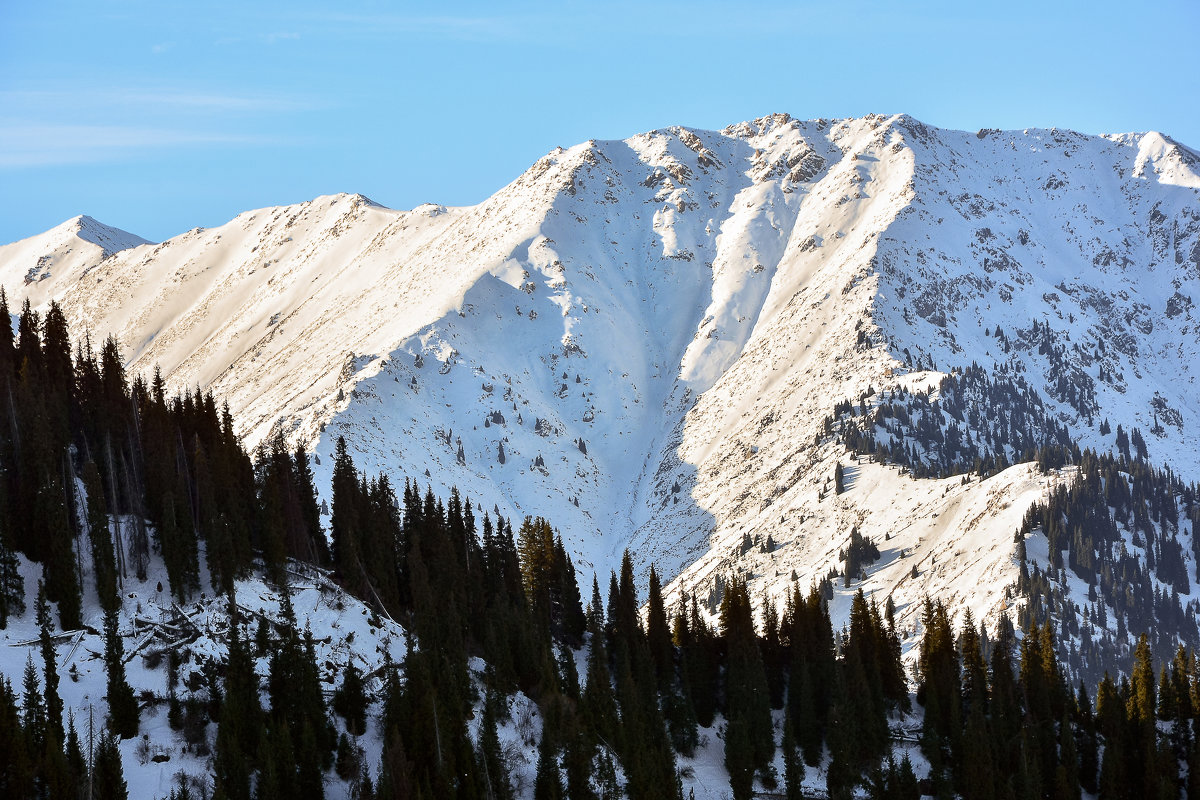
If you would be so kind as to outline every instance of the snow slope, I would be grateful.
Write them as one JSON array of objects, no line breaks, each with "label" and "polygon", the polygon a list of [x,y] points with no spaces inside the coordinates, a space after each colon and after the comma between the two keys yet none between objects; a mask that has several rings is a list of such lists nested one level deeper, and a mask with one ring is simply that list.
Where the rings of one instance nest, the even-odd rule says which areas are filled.
[{"label": "snow slope", "polygon": [[[936,129],[903,115],[803,122],[778,114],[713,132],[672,128],[554,151],[479,206],[392,211],[354,194],[323,197],[301,205],[246,212],[220,228],[192,231],[155,246],[112,230],[105,240],[87,219],[0,249],[0,281],[13,297],[60,301],[72,323],[119,336],[136,370],[160,364],[173,386],[200,384],[228,399],[250,444],[280,431],[315,448],[319,479],[327,481],[336,437],[345,436],[360,468],[415,476],[441,493],[454,484],[484,510],[546,516],[561,529],[582,570],[608,571],[625,547],[677,580],[671,591],[711,592],[718,574],[741,569],[756,586],[781,595],[794,578],[804,587],[830,570],[855,523],[886,551],[867,588],[892,592],[906,610],[927,592],[969,597],[977,617],[996,614],[1016,573],[1011,535],[1042,481],[1020,465],[980,483],[915,481],[892,468],[852,461],[818,434],[835,403],[873,387],[935,383],[942,372],[970,363],[1024,377],[1083,446],[1110,448],[1098,428],[1103,418],[1145,431],[1151,458],[1194,477],[1200,464],[1185,435],[1200,426],[1195,384],[1200,355],[1193,297],[1200,297],[1200,158],[1158,133],[1096,137],[1056,130],[958,132]],[[1062,352],[1039,353],[1031,334],[1034,321],[1051,328]],[[842,496],[827,491],[838,458],[854,477]],[[1004,352],[994,336],[999,325],[1016,345]]]},{"label": "snow slope", "polygon": [[140,237],[105,225],[86,215],[73,218],[42,234],[0,248],[0,260],[4,265],[4,284],[9,292],[38,306],[48,301],[66,285],[78,282],[94,267],[118,253],[149,243]]},{"label": "snow slope", "polygon": [[[208,743],[198,748],[168,725],[168,676],[165,653],[174,649],[181,655],[179,695],[182,701],[193,695],[207,701],[206,670],[227,660],[230,619],[226,598],[204,594],[180,610],[168,591],[158,591],[167,581],[162,561],[153,557],[145,582],[131,575],[123,581],[118,631],[123,641],[128,681],[139,701],[140,721],[139,736],[119,743],[130,798],[166,798],[184,776],[211,791],[211,747],[216,735],[215,722],[204,727]],[[387,661],[398,662],[406,655],[407,635],[400,625],[371,613],[363,604],[334,586],[318,571],[307,570],[289,576],[293,605],[302,625],[312,632],[325,689],[331,694],[350,662],[368,676],[368,689],[381,691],[380,671]],[[72,632],[55,631],[59,693],[86,747],[90,719],[97,738],[103,732],[107,713],[103,623],[90,573],[90,559],[84,559],[84,629]],[[34,607],[40,567],[20,557],[26,592],[26,613],[10,619],[8,627],[0,632],[0,674],[19,688],[27,660],[32,659],[40,681],[44,678]],[[238,581],[235,596],[241,610],[244,641],[253,642],[258,619],[281,620],[279,593],[259,577]],[[378,764],[382,739],[373,713],[366,734],[356,739],[368,764]],[[349,797],[349,786],[331,774],[326,789],[330,798]],[[269,653],[256,654],[255,668],[264,685],[269,671]],[[342,721],[334,716],[339,733],[345,729]]]}]

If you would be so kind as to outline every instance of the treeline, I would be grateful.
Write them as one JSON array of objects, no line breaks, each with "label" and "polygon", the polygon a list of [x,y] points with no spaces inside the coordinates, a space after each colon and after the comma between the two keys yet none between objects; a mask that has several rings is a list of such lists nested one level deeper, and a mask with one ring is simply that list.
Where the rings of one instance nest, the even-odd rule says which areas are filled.
[{"label": "treeline", "polygon": [[1194,652],[1180,647],[1156,675],[1150,646],[1144,634],[1137,642],[1131,673],[1116,680],[1106,672],[1092,695],[1082,681],[1073,691],[1057,656],[1056,637],[1049,623],[1026,629],[1019,641],[1004,617],[992,639],[967,616],[956,638],[944,607],[926,602],[916,698],[926,706],[920,745],[931,766],[929,788],[938,797],[957,795],[968,800],[1005,800],[1015,798],[1078,800],[1084,791],[1103,800],[1200,797],[1200,677]]},{"label": "treeline", "polygon": [[1052,414],[1023,376],[991,378],[978,364],[955,370],[941,380],[935,400],[928,391],[913,393],[899,386],[879,393],[870,388],[855,402],[848,399],[837,404],[832,415],[824,420],[825,435],[837,434],[851,452],[906,466],[916,478],[942,478],[969,472],[987,476],[996,474],[1015,462],[1036,460],[1038,453],[1071,449],[1072,441],[1068,431]]},{"label": "treeline", "polygon": [[[446,504],[408,482],[398,503],[385,476],[370,480],[357,473],[342,441],[334,466],[332,524],[334,564],[345,586],[407,626],[418,644],[386,681],[382,719],[386,752],[376,787],[402,786],[420,797],[513,797],[508,768],[499,754],[497,726],[508,720],[507,696],[518,689],[537,701],[543,718],[536,798],[661,797],[679,792],[675,753],[693,754],[700,729],[724,718],[726,762],[736,798],[749,797],[754,778],[773,788],[781,781],[773,766],[777,743],[770,709],[787,709],[790,775],[784,777],[797,793],[805,762],[818,765],[832,728],[838,765],[849,776],[887,748],[886,713],[908,702],[893,619],[858,596],[844,654],[838,654],[826,603],[819,593],[790,596],[784,608],[750,598],[746,584],[734,579],[725,586],[717,628],[710,626],[693,598],[667,610],[657,573],[651,568],[644,616],[629,553],[609,579],[606,597],[595,579],[585,608],[564,543],[545,519],[527,518],[516,533],[508,522],[485,512],[479,525],[471,504],[453,491]],[[477,697],[466,663],[475,654],[487,664],[484,697]],[[481,700],[484,716],[477,749],[472,750],[466,723]],[[578,674],[573,649],[588,645],[586,674]]]},{"label": "treeline", "polygon": [[[24,302],[15,339],[9,324],[0,325],[0,629],[10,614],[23,612],[24,586],[16,567],[15,552],[43,565],[47,598],[56,603],[64,630],[80,628],[84,564],[91,564],[101,608],[115,610],[122,581],[131,574],[144,579],[152,548],[162,555],[173,595],[183,602],[201,590],[201,547],[207,552],[206,565],[213,590],[228,591],[235,577],[248,571],[257,555],[277,577],[286,557],[327,564],[328,554],[320,525],[309,458],[302,447],[289,454],[280,436],[257,453],[254,462],[236,437],[228,406],[218,408],[212,394],[186,391],[169,397],[158,371],[148,383],[141,375],[128,380],[116,339],[106,339],[97,354],[86,336],[73,347],[62,311],[53,301],[42,317]],[[9,319],[6,297],[0,290],[0,321]]]},{"label": "treeline", "polygon": [[[1146,632],[1156,660],[1169,661],[1180,643],[1189,648],[1200,647],[1200,631],[1197,627],[1200,603],[1188,597],[1199,574],[1188,567],[1187,556],[1200,565],[1200,491],[1195,484],[1185,484],[1172,471],[1153,468],[1141,458],[1085,451],[1076,458],[1076,477],[1057,486],[1046,500],[1031,506],[1018,533],[1022,567],[1018,590],[1029,598],[1025,613],[1034,625],[1052,615],[1079,645],[1062,653],[1072,671],[1092,682],[1099,680],[1103,665],[1127,664],[1131,648],[1127,642]],[[1049,563],[1045,570],[1025,558],[1024,536],[1036,531],[1047,537]],[[1075,602],[1067,588],[1068,572],[1088,586],[1086,603]]]},{"label": "treeline", "polygon": [[[878,606],[856,593],[846,628],[835,630],[823,592],[793,592],[780,609],[768,598],[752,598],[745,582],[733,576],[725,582],[715,627],[688,596],[669,610],[653,568],[643,612],[629,554],[609,580],[606,600],[596,580],[584,608],[560,540],[545,519],[527,519],[518,531],[485,513],[477,531],[470,502],[443,502],[409,484],[391,516],[396,549],[395,605],[382,609],[406,621],[415,641],[404,662],[386,671],[379,721],[385,737],[384,758],[376,770],[356,759],[353,741],[324,752],[342,775],[356,775],[360,797],[514,797],[516,792],[500,743],[499,727],[507,720],[511,692],[521,690],[538,704],[542,720],[534,794],[538,798],[662,797],[682,794],[677,758],[694,754],[703,728],[721,736],[733,798],[752,798],[756,787],[798,799],[806,771],[821,765],[832,798],[849,798],[862,789],[872,798],[916,798],[921,792],[986,800],[1079,798],[1084,791],[1106,798],[1131,798],[1151,786],[1156,796],[1177,796],[1200,771],[1194,725],[1200,716],[1200,681],[1195,658],[1181,647],[1156,680],[1149,643],[1142,637],[1129,679],[1101,681],[1096,691],[1071,690],[1051,623],[1030,624],[1019,638],[1005,617],[991,636],[967,615],[957,636],[942,604],[925,601],[914,698],[924,709],[919,745],[932,768],[923,788],[906,756],[898,760],[890,721],[900,721],[912,698],[891,605]],[[366,727],[360,675],[348,669],[334,703],[350,735]],[[336,498],[334,514],[377,493],[379,482],[356,477],[354,493]],[[488,665],[479,691],[466,667],[469,655],[480,655]],[[586,670],[579,675],[574,649],[586,645]],[[367,570],[366,598],[383,598]],[[251,786],[259,786],[267,767],[260,765]],[[467,720],[482,713],[475,737]],[[262,720],[271,711],[255,707],[252,717]]]},{"label": "treeline", "polygon": [[[859,592],[846,630],[835,635],[825,598],[817,591],[789,595],[782,609],[766,598],[752,598],[745,582],[734,578],[725,583],[717,626],[710,625],[695,599],[684,597],[675,609],[666,608],[658,575],[651,568],[644,614],[629,553],[609,579],[606,596],[595,579],[584,607],[574,566],[547,520],[528,517],[518,529],[484,511],[481,522],[455,491],[445,503],[408,481],[398,500],[384,475],[371,480],[357,473],[343,443],[339,441],[334,469],[332,524],[334,565],[344,585],[407,627],[415,640],[403,663],[386,670],[380,721],[385,746],[382,764],[375,774],[360,764],[358,786],[362,796],[512,798],[516,792],[500,747],[499,727],[509,720],[509,696],[518,689],[537,703],[542,719],[535,798],[658,798],[682,795],[675,756],[695,753],[701,729],[723,721],[724,753],[734,798],[750,798],[755,782],[798,798],[804,771],[832,755],[831,782],[850,788],[890,751],[887,714],[907,707],[909,699],[892,609],[871,605]],[[910,763],[892,765],[896,783],[916,789]],[[471,655],[487,664],[481,694],[467,667]],[[483,711],[476,742],[467,733],[477,707]],[[586,645],[586,671],[579,675],[574,650]],[[778,775],[773,763],[782,741],[786,769]],[[773,722],[772,710],[783,712],[782,740]]]},{"label": "treeline", "polygon": [[[915,477],[946,477],[965,473],[994,474],[1016,461],[1034,462],[1043,472],[1075,464],[1079,476],[1056,487],[1050,498],[1032,507],[1017,533],[1023,568],[1016,589],[1029,600],[1019,611],[1018,626],[1039,625],[1050,617],[1058,621],[1064,634],[1061,656],[1070,672],[1094,685],[1106,668],[1130,663],[1133,641],[1145,631],[1157,659],[1170,660],[1176,646],[1200,647],[1200,602],[1190,598],[1192,582],[1200,576],[1200,538],[1193,534],[1200,522],[1200,490],[1169,471],[1148,464],[1148,448],[1140,430],[1099,422],[1100,434],[1112,437],[1114,452],[1100,454],[1079,448],[1022,377],[992,379],[975,364],[943,378],[935,400],[929,393],[911,393],[901,388],[878,393],[869,389],[857,401],[841,401],[824,425],[827,435],[837,435],[851,452],[907,467]],[[1023,537],[1037,529],[1047,537],[1049,565],[1026,561]],[[1086,604],[1071,598],[1068,572],[1084,581],[1089,589]],[[1024,346],[1062,354],[1045,342],[1046,327],[1034,325],[1035,337]],[[995,333],[1002,342],[1009,341],[999,328]],[[839,465],[834,487],[841,486]]]}]

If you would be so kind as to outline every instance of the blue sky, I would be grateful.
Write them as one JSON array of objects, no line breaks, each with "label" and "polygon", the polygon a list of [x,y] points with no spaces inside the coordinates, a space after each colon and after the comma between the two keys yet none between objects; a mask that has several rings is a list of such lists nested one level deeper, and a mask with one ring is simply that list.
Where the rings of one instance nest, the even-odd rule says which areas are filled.
[{"label": "blue sky", "polygon": [[157,241],[198,226],[219,225],[244,209],[296,202],[339,191],[359,192],[397,209],[427,202],[470,205],[487,197],[552,148],[594,138],[621,138],[672,123],[712,129],[779,110],[804,118],[906,112],[932,124],[953,128],[1063,126],[1091,133],[1156,129],[1200,149],[1200,99],[1195,38],[1200,29],[1200,2],[1067,2],[753,3],[558,2],[548,3],[221,2],[0,0],[0,243],[36,234],[80,212]]}]

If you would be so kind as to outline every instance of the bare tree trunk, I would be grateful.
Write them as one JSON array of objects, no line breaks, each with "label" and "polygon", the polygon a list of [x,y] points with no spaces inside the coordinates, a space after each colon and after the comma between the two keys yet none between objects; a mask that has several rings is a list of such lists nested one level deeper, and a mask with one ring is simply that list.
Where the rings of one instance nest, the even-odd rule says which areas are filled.
[{"label": "bare tree trunk", "polygon": [[[64,455],[64,493],[74,533],[72,539],[78,539],[86,526],[86,516],[79,513],[80,505],[79,490],[69,450]],[[83,546],[73,546],[76,565],[77,582],[82,597],[84,590],[82,560],[81,551]]]},{"label": "bare tree trunk", "polygon": [[117,495],[116,488],[117,474],[112,457],[111,434],[107,434],[105,443],[106,459],[108,464],[109,482],[109,511],[115,523],[113,532],[113,536],[118,568],[118,580],[122,589],[124,580],[126,576],[126,566],[123,543],[123,526],[120,521],[120,516],[117,503]]},{"label": "bare tree trunk", "polygon": [[9,403],[9,408],[12,425],[15,455],[20,453],[20,438],[19,425],[15,409],[15,404],[12,392],[11,379],[6,377],[6,384]]}]

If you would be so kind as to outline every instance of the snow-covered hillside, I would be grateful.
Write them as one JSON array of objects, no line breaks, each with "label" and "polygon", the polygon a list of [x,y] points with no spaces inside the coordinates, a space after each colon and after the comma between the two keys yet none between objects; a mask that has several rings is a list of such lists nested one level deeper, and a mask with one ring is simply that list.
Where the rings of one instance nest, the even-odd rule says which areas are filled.
[{"label": "snow-covered hillside", "polygon": [[[45,233],[4,247],[5,284],[14,287],[9,290],[39,306],[51,299],[67,284],[79,281],[90,269],[119,252],[148,243],[140,237],[103,224],[86,215],[81,215],[67,221]],[[25,266],[24,274],[18,275],[10,271]]]},{"label": "snow-covered hillside", "polygon": [[[1200,156],[1158,133],[1098,137],[1054,130],[956,132],[936,129],[905,116],[803,122],[778,114],[715,132],[673,128],[554,151],[479,206],[391,211],[353,194],[242,214],[219,229],[196,229],[156,246],[82,218],[0,250],[0,281],[14,299],[59,300],[73,325],[118,335],[135,369],[161,367],[173,386],[199,384],[228,399],[251,444],[278,430],[312,445],[327,481],[336,437],[345,436],[360,469],[416,476],[442,494],[453,484],[484,509],[515,517],[545,515],[561,530],[581,569],[607,572],[625,547],[677,580],[671,589],[710,593],[719,575],[738,569],[778,596],[795,580],[805,587],[834,569],[855,525],[884,550],[867,587],[894,596],[906,621],[923,594],[968,599],[977,618],[996,614],[1017,574],[1012,532],[1047,480],[1019,465],[986,480],[917,481],[892,467],[851,460],[821,427],[837,402],[883,386],[934,387],[950,368],[976,363],[992,374],[1023,377],[1080,445],[1111,449],[1100,423],[1142,429],[1151,458],[1188,477],[1200,474],[1200,457],[1187,440],[1200,426],[1195,382],[1200,365]],[[839,459],[848,477],[845,493],[829,488]]]}]

